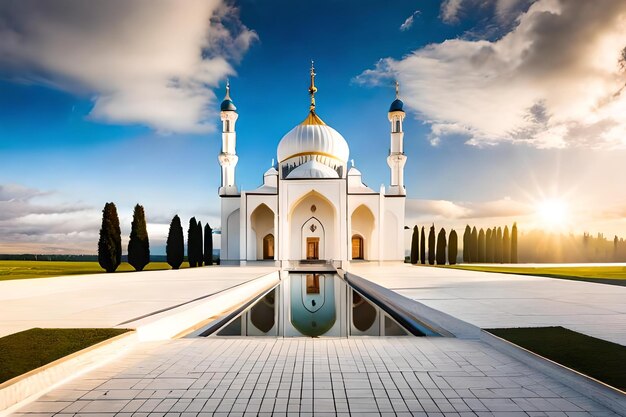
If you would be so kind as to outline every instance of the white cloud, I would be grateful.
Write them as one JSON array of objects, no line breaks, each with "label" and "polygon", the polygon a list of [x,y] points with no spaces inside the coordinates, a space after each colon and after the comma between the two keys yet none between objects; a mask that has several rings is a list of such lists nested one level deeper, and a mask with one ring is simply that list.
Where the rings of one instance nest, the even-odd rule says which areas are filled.
[{"label": "white cloud", "polygon": [[60,89],[92,97],[94,105],[89,117],[112,123],[144,124],[161,131],[196,132],[210,130],[210,116],[215,113],[216,98],[211,89],[227,76],[235,73],[231,63],[237,63],[257,36],[239,21],[237,9],[220,0],[132,0],[83,1],[79,0],[23,0],[0,3],[0,73],[19,81],[47,84]]},{"label": "white cloud", "polygon": [[[424,47],[399,60],[391,58],[383,59],[373,68],[356,77],[358,82],[375,85],[396,76],[402,84],[403,101],[432,127],[430,141],[436,143],[450,134],[465,137],[468,144],[480,146],[504,142],[523,143],[540,148],[555,148],[573,146],[596,147],[626,147],[626,95],[622,94],[626,78],[626,72],[620,62],[626,43],[626,3],[622,0],[606,0],[601,7],[587,0],[538,0],[517,17],[513,29],[495,41],[454,39]],[[518,2],[501,2],[502,14],[510,7],[516,6]],[[447,2],[452,10],[458,11],[459,3]]]},{"label": "white cloud", "polygon": [[444,0],[441,5],[441,16],[442,20],[449,23],[453,23],[458,21],[458,15],[460,11],[462,3],[462,0]]},{"label": "white cloud", "polygon": [[433,200],[407,199],[406,204],[406,218],[429,222],[443,220],[484,219],[490,219],[507,217],[524,216],[531,214],[535,211],[530,204],[513,200],[510,198],[506,197],[499,200],[480,202],[456,202],[445,200]]},{"label": "white cloud", "polygon": [[413,25],[415,17],[421,13],[418,9],[409,16],[409,18],[408,16],[399,28],[400,31],[406,31],[410,29]]},{"label": "white cloud", "polygon": [[471,10],[477,10],[485,11],[485,9],[492,13],[499,23],[507,23],[516,18],[524,7],[536,0],[445,0],[441,3],[440,10],[440,16],[443,21],[449,24],[453,24],[458,23],[464,11]]}]

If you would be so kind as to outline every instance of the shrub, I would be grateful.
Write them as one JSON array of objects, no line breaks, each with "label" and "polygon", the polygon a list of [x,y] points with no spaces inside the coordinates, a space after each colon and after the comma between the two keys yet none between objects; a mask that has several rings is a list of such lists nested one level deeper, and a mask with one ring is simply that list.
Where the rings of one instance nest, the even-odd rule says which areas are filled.
[{"label": "shrub", "polygon": [[420,256],[421,264],[425,264],[426,262],[426,246],[425,229],[423,225],[421,229],[420,244]]},{"label": "shrub", "polygon": [[121,233],[117,211],[115,204],[111,202],[105,204],[103,211],[103,215],[98,244],[98,261],[101,267],[110,273],[115,271],[121,262]]},{"label": "shrub", "polygon": [[128,262],[138,271],[142,271],[150,261],[150,255],[149,240],[148,236],[144,208],[138,204],[134,207],[133,218],[131,225],[131,231],[128,246]]},{"label": "shrub", "polygon": [[446,251],[447,245],[446,238],[446,234],[445,229],[441,228],[437,238],[436,257],[436,263],[439,265],[446,265]]},{"label": "shrub", "polygon": [[458,237],[456,232],[453,228],[450,232],[448,246],[448,261],[450,265],[454,265],[457,263],[458,245]]},{"label": "shrub", "polygon": [[192,217],[189,222],[188,232],[187,255],[188,262],[190,267],[192,268],[197,266],[198,261],[196,257],[197,255],[197,248],[196,250],[197,240],[196,238],[197,234],[197,223],[195,217]]},{"label": "shrub", "polygon": [[417,264],[418,262],[419,248],[419,228],[416,226],[414,226],[412,236],[411,244],[410,259],[410,263],[413,264]]},{"label": "shrub", "polygon": [[178,215],[175,215],[170,224],[166,245],[166,251],[167,263],[174,269],[179,269],[184,259],[184,242],[183,231],[180,219]]},{"label": "shrub", "polygon": [[428,262],[430,265],[434,265],[436,256],[435,249],[435,232],[434,223],[430,228],[428,242]]},{"label": "shrub", "polygon": [[212,230],[208,223],[204,226],[204,265],[213,265],[213,247]]}]

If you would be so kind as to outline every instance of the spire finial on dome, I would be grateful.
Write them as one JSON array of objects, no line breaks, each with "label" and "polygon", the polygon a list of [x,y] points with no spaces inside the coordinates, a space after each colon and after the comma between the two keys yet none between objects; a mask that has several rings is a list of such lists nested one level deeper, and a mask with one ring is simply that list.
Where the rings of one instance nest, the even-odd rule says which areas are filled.
[{"label": "spire finial on dome", "polygon": [[399,83],[396,79],[395,84],[395,89],[396,99],[399,99]]},{"label": "spire finial on dome", "polygon": [[226,94],[224,100],[231,100],[230,93],[230,86],[229,79],[227,79],[226,90]]},{"label": "spire finial on dome", "polygon": [[311,61],[310,78],[310,82],[309,93],[311,97],[310,111],[313,112],[315,111],[315,98],[314,96],[317,91],[317,89],[314,84],[315,80],[315,75],[316,75],[314,67],[314,62],[312,59]]}]

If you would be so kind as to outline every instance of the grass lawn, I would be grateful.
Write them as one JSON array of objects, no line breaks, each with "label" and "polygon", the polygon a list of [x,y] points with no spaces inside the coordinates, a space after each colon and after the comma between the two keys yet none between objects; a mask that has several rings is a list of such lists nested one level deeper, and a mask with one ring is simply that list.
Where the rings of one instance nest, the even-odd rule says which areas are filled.
[{"label": "grass lawn", "polygon": [[602,266],[548,267],[526,267],[522,265],[518,266],[489,266],[457,265],[449,267],[452,268],[485,272],[491,272],[538,276],[566,279],[578,280],[616,285],[626,286],[626,267],[618,266]]},{"label": "grass lawn", "polygon": [[[0,263],[0,281],[4,280],[51,277],[67,275],[74,275],[106,273],[97,262],[63,261],[6,261],[2,260]],[[158,270],[171,269],[169,265],[165,262],[152,262],[143,270]],[[115,272],[125,272],[134,271],[134,268],[126,262],[122,262]],[[185,262],[180,267],[185,268],[189,265]]]},{"label": "grass lawn", "polygon": [[626,392],[626,347],[582,334],[560,327],[542,327],[535,328],[485,329],[493,334],[558,363],[592,377]]},{"label": "grass lawn", "polygon": [[34,328],[0,338],[0,383],[47,364],[70,354],[128,331],[124,329],[48,329]]}]

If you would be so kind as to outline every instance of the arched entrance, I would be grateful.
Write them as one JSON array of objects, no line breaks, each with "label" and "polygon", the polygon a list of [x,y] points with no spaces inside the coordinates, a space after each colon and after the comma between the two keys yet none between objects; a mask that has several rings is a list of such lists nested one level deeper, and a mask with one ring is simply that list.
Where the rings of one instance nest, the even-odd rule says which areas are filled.
[{"label": "arched entrance", "polygon": [[274,259],[275,254],[274,223],[274,212],[265,204],[261,204],[250,214],[250,225],[253,233],[248,243],[248,259],[264,260],[267,259]]},{"label": "arched entrance", "polygon": [[316,191],[310,191],[291,205],[288,217],[289,227],[289,245],[288,260],[302,260],[306,259],[313,260],[331,260],[340,258],[339,251],[340,247],[335,236],[336,209],[328,199]]},{"label": "arched entrance", "polygon": [[352,259],[355,259],[360,260],[364,259],[364,255],[363,238],[359,235],[353,235],[352,238],[351,242],[352,246]]},{"label": "arched entrance", "polygon": [[351,259],[372,259],[376,256],[376,252],[372,252],[371,242],[375,227],[375,218],[371,210],[366,205],[362,204],[357,207],[351,214]]},{"label": "arched entrance", "polygon": [[266,260],[273,260],[274,258],[274,238],[273,234],[267,234],[263,239],[263,259]]}]

